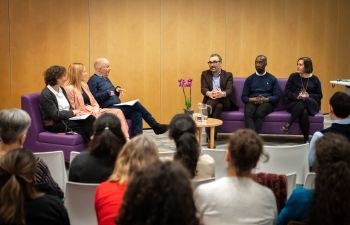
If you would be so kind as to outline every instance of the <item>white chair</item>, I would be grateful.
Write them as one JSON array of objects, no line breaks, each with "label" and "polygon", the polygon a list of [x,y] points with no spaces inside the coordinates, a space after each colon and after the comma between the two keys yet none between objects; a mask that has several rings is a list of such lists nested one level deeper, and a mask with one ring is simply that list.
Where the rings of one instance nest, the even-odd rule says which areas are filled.
[{"label": "white chair", "polygon": [[309,172],[309,168],[307,158],[308,143],[305,144],[289,146],[264,146],[264,150],[269,156],[268,162],[263,162],[260,160],[256,169],[257,172],[264,172],[280,174],[286,174],[296,172],[297,176],[296,184],[303,184],[305,177],[306,173]]},{"label": "white chair", "polygon": [[94,199],[96,188],[99,184],[75,183],[77,182],[66,182],[66,189],[65,200],[64,204],[68,212],[70,220],[71,225],[82,225],[80,224],[89,225],[97,225],[97,220],[94,205]]},{"label": "white chair", "polygon": [[81,153],[76,151],[71,151],[70,154],[70,166],[72,162],[75,157]]},{"label": "white chair", "polygon": [[215,179],[218,179],[227,175],[227,169],[226,154],[226,150],[212,149],[203,149],[202,152],[203,154],[207,154],[214,158],[215,164]]},{"label": "white chair", "polygon": [[295,172],[293,173],[286,174],[287,178],[287,198],[288,200],[290,196],[294,190],[296,185],[296,179],[297,175]]},{"label": "white chair", "polygon": [[304,184],[304,188],[310,189],[314,189],[315,188],[315,184],[316,174],[317,173],[311,172],[307,174],[305,180]]},{"label": "white chair", "polygon": [[38,152],[34,153],[37,157],[41,158],[47,165],[51,174],[52,177],[63,191],[65,191],[65,184],[67,181],[67,176],[63,151],[54,151],[50,152]]},{"label": "white chair", "polygon": [[173,160],[173,156],[174,158],[175,151],[162,151],[164,152],[159,152],[159,157],[162,161],[167,160]]},{"label": "white chair", "polygon": [[215,178],[208,178],[204,179],[192,180],[192,185],[194,191],[198,186],[199,186],[203,184],[209,183],[215,181]]}]

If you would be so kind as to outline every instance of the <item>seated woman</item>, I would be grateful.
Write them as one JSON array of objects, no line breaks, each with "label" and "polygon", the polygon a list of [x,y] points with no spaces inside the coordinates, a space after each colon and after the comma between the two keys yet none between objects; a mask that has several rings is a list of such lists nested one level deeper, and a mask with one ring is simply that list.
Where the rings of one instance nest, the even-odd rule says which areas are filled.
[{"label": "seated woman", "polygon": [[80,115],[85,114],[79,110],[73,110],[67,98],[67,95],[65,91],[62,87],[66,81],[66,69],[61,66],[51,66],[46,70],[44,74],[46,87],[42,90],[41,94],[40,103],[40,109],[45,128],[49,131],[57,133],[64,132],[75,132],[81,135],[83,139],[86,143],[89,142],[92,131],[92,125],[95,117],[90,115],[86,119],[82,120],[68,120],[76,115]]},{"label": "seated woman", "polygon": [[252,178],[252,171],[256,166],[260,158],[263,154],[263,140],[256,132],[250,129],[239,129],[231,135],[226,156],[227,166],[227,176],[216,180],[207,184],[203,184],[196,188],[194,195],[195,202],[201,218],[203,218],[203,224],[211,225],[250,224],[268,225],[275,224],[277,213],[276,200],[271,190],[255,182]]},{"label": "seated woman", "polygon": [[121,149],[126,142],[126,138],[121,130],[120,120],[113,114],[105,113],[98,118],[94,123],[93,128],[93,135],[86,151],[78,155],[73,160],[69,172],[69,179],[70,181],[86,183],[100,183],[108,179],[108,177],[112,174],[117,157]]},{"label": "seated woman", "polygon": [[198,141],[198,131],[195,123],[191,117],[185,114],[176,114],[172,119],[169,126],[169,138],[175,141],[176,147],[176,151],[174,156],[174,160],[178,161],[184,165],[188,170],[190,174],[191,178],[198,179],[204,179],[214,177],[215,173],[215,164],[214,159],[210,156],[206,154],[200,156],[200,147]]},{"label": "seated woman", "polygon": [[316,142],[316,170],[317,174],[315,182],[315,190],[300,188],[295,189],[285,206],[279,214],[277,224],[280,225],[287,225],[289,221],[296,221],[305,222],[308,224],[317,224],[330,225],[334,224],[341,225],[346,225],[350,224],[349,210],[350,206],[350,194],[349,190],[350,184],[350,144],[346,137],[339,134],[327,133]]},{"label": "seated woman", "polygon": [[30,225],[39,224],[62,225],[68,225],[70,224],[67,212],[61,200],[54,196],[46,195],[35,190],[34,185],[34,180],[37,169],[37,166],[35,156],[30,151],[19,149],[9,152],[0,159],[0,224],[25,224]]},{"label": "seated woman", "polygon": [[196,214],[196,208],[194,203],[190,179],[189,178],[188,173],[180,164],[173,162],[157,162],[136,173],[136,174],[131,181],[125,194],[119,218],[116,219],[116,224],[121,225],[157,224],[158,225],[197,225],[201,224]]},{"label": "seated woman", "polygon": [[103,182],[97,187],[95,195],[95,209],[99,225],[115,225],[115,219],[119,214],[119,210],[121,206],[125,190],[129,181],[136,171],[143,169],[146,166],[154,162],[159,160],[158,149],[154,142],[148,137],[143,135],[139,135],[129,141],[129,142],[125,144],[116,161],[114,170],[108,181]]},{"label": "seated woman", "polygon": [[122,130],[126,138],[129,139],[128,126],[125,118],[123,113],[120,109],[112,108],[101,108],[91,93],[87,84],[86,83],[86,79],[88,78],[88,74],[84,65],[80,63],[74,63],[69,66],[68,71],[68,79],[66,83],[65,89],[67,93],[68,98],[73,108],[82,112],[90,114],[97,118],[104,113],[112,113],[116,115],[119,119],[121,123]]},{"label": "seated woman", "polygon": [[312,74],[313,70],[313,65],[311,59],[307,57],[303,57],[297,60],[297,72],[291,74],[288,80],[285,88],[284,99],[286,106],[287,111],[291,113],[291,116],[288,122],[281,128],[283,132],[288,132],[290,128],[294,121],[299,120],[299,125],[303,135],[305,144],[309,139],[309,116],[313,116],[319,112],[321,103],[322,95],[321,83],[317,76]]},{"label": "seated woman", "polygon": [[[22,146],[23,146],[26,136],[28,130],[31,124],[31,119],[27,112],[23,110],[14,108],[12,109],[5,109],[0,111],[0,159],[4,156],[9,152]],[[64,196],[63,192],[55,181],[54,181],[46,164],[43,160],[38,157],[35,157],[37,168],[34,179],[34,184],[36,189],[47,194],[54,195],[62,199]]]}]

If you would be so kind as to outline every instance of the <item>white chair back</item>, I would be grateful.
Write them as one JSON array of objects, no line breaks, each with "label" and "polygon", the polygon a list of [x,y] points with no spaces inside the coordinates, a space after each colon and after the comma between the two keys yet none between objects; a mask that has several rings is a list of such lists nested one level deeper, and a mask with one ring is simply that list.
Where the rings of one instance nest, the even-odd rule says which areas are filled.
[{"label": "white chair back", "polygon": [[227,175],[227,169],[226,154],[226,150],[212,149],[202,149],[202,153],[210,155],[214,159],[215,163],[215,179],[218,179]]},{"label": "white chair back", "polygon": [[260,160],[256,169],[257,172],[264,172],[280,174],[286,174],[296,172],[297,176],[296,184],[303,184],[305,177],[306,173],[309,172],[309,168],[307,158],[308,143],[305,144],[289,146],[264,146],[264,150],[269,156],[269,161],[264,163]]},{"label": "white chair back", "polygon": [[65,164],[64,155],[63,151],[53,151],[51,152],[35,152],[34,154],[38,157],[42,159],[47,165],[51,174],[52,177],[63,191],[65,191],[65,184],[67,181],[67,173],[65,168]]},{"label": "white chair back", "polygon": [[75,157],[81,153],[76,151],[71,151],[70,154],[70,166],[72,162]]},{"label": "white chair back", "polygon": [[204,179],[192,180],[192,185],[194,191],[198,186],[199,186],[203,184],[209,183],[215,181],[215,178],[208,178]]},{"label": "white chair back", "polygon": [[311,172],[307,174],[305,180],[304,184],[304,188],[310,189],[314,189],[315,188],[315,184],[316,174],[317,173]]},{"label": "white chair back", "polygon": [[290,196],[294,190],[296,185],[296,179],[297,175],[295,172],[293,173],[286,174],[287,178],[287,198],[288,200]]},{"label": "white chair back", "polygon": [[64,204],[68,212],[70,220],[71,225],[82,225],[80,224],[89,225],[97,225],[97,220],[94,205],[94,199],[96,188],[99,184],[75,183],[77,182],[66,182],[66,189],[65,200]]},{"label": "white chair back", "polygon": [[173,160],[173,159],[175,152],[176,151],[162,151],[164,152],[159,152],[159,157],[162,161],[169,160]]}]

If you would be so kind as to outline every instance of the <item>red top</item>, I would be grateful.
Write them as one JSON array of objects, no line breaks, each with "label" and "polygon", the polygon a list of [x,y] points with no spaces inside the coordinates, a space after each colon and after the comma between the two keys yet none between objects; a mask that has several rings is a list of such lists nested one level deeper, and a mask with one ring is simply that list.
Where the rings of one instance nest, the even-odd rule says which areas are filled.
[{"label": "red top", "polygon": [[95,195],[95,208],[98,221],[98,225],[115,225],[115,218],[119,215],[119,211],[121,207],[123,198],[125,192],[127,187],[126,183],[121,184],[117,182],[106,181],[103,182],[97,187]]}]

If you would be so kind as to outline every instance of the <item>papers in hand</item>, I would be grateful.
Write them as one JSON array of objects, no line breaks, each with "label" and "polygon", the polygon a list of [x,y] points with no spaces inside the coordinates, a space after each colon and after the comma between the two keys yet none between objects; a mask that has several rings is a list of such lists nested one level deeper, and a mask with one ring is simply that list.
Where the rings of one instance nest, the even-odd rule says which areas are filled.
[{"label": "papers in hand", "polygon": [[69,118],[69,120],[84,120],[91,114],[82,114],[84,115],[76,116]]},{"label": "papers in hand", "polygon": [[122,103],[118,104],[114,104],[114,106],[119,106],[126,105],[131,106],[135,104],[135,103],[139,101],[139,99],[135,99],[137,100],[134,100]]}]

